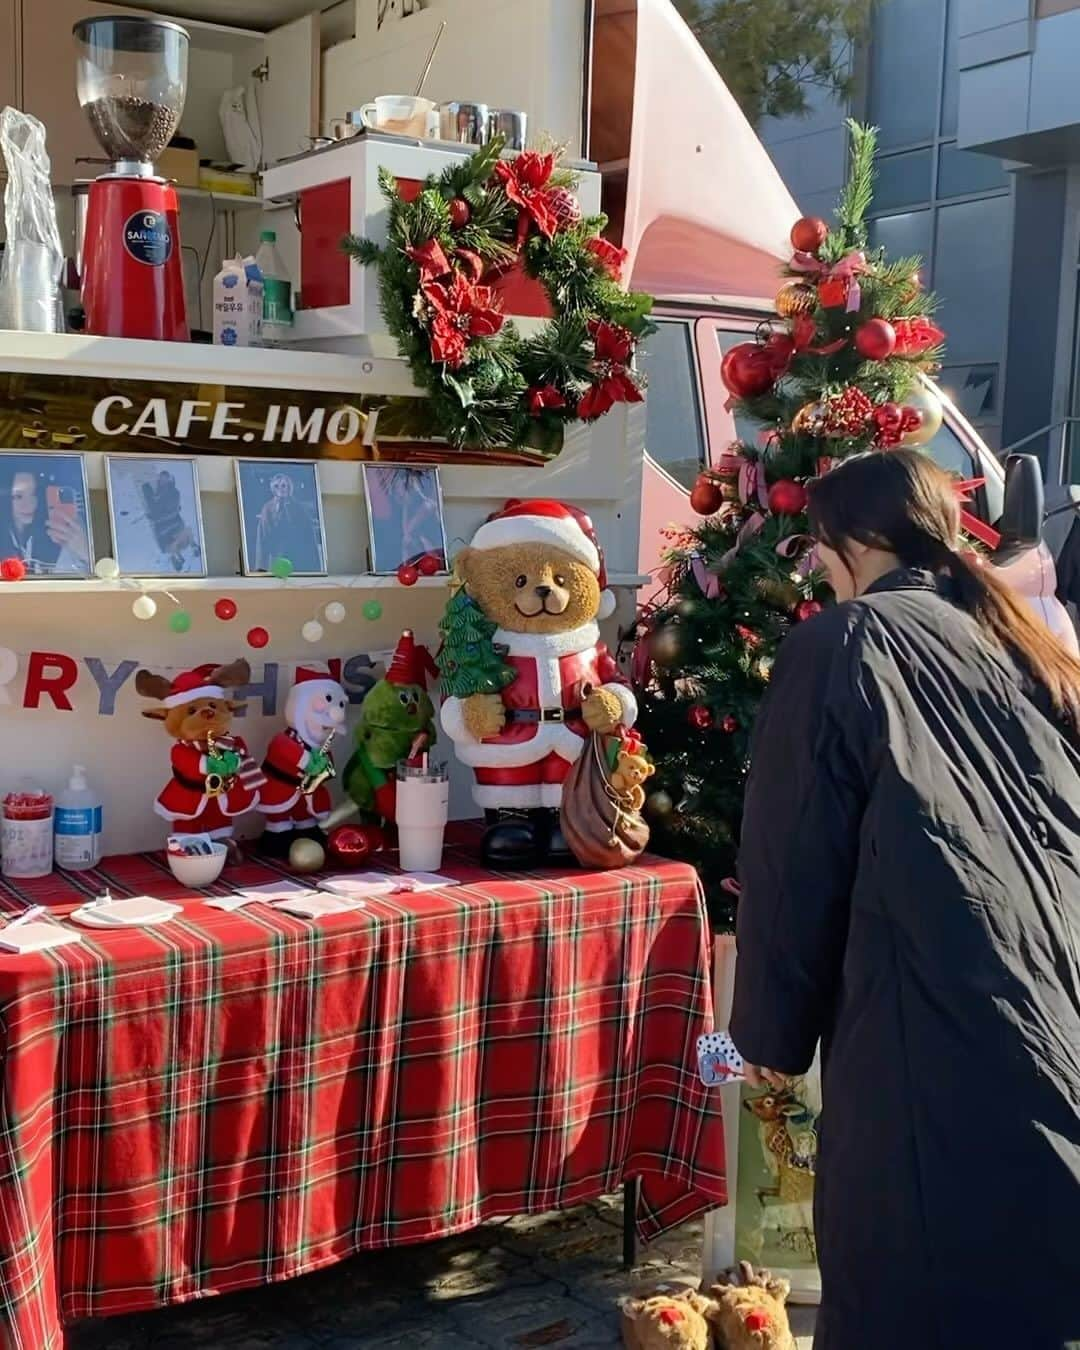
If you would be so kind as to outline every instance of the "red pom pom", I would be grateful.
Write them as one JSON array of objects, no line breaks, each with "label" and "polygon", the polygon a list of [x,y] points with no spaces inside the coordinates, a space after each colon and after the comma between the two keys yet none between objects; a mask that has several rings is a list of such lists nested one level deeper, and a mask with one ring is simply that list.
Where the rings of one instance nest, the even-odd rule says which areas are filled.
[{"label": "red pom pom", "polygon": [[815,254],[824,243],[828,235],[828,225],[823,219],[814,217],[803,217],[795,222],[790,233],[791,244],[795,250]]},{"label": "red pom pom", "polygon": [[721,729],[728,734],[732,734],[738,730],[740,725],[738,721],[734,716],[729,714],[725,716],[721,723]]},{"label": "red pom pom", "polygon": [[382,832],[376,828],[355,824],[343,824],[330,832],[327,841],[327,854],[337,864],[348,869],[360,867],[382,844]]},{"label": "red pom pom", "polygon": [[804,621],[813,617],[821,612],[823,608],[820,602],[812,599],[807,599],[802,601],[796,606],[795,615],[798,621]]},{"label": "red pom pom", "polygon": [[665,1325],[675,1325],[679,1324],[684,1320],[684,1316],[681,1310],[671,1307],[665,1307],[658,1313],[658,1320]]},{"label": "red pom pom", "polygon": [[0,578],[8,582],[16,582],[22,580],[26,575],[27,569],[23,560],[16,556],[10,556],[0,561]]},{"label": "red pom pom", "polygon": [[229,621],[235,618],[238,612],[238,607],[235,601],[230,598],[221,598],[214,604],[214,612],[217,618],[222,621]]},{"label": "red pom pom", "polygon": [[246,638],[248,645],[256,649],[260,649],[264,648],[268,645],[270,638],[269,632],[265,628],[261,627],[254,627],[248,631]]},{"label": "red pom pom", "polygon": [[763,1331],[770,1323],[769,1315],[762,1310],[752,1310],[745,1315],[744,1324],[749,1332]]},{"label": "red pom pom", "polygon": [[402,563],[397,570],[397,579],[402,586],[410,587],[416,584],[419,578],[420,574],[418,567],[410,563]]},{"label": "red pom pom", "polygon": [[427,577],[435,576],[440,571],[441,563],[439,558],[434,554],[429,553],[424,555],[419,561],[417,565],[418,570],[421,575]]},{"label": "red pom pom", "polygon": [[794,480],[782,479],[771,486],[768,495],[768,504],[770,512],[777,515],[795,516],[801,514],[806,505],[807,495],[805,487]]},{"label": "red pom pom", "polygon": [[688,721],[695,729],[706,730],[713,725],[713,713],[703,705],[693,705],[688,712]]},{"label": "red pom pom", "polygon": [[455,229],[461,229],[468,223],[471,217],[471,209],[467,201],[461,198],[454,198],[449,203],[449,211],[451,227]]},{"label": "red pom pom", "polygon": [[855,347],[859,354],[868,360],[883,361],[893,354],[897,344],[897,334],[892,324],[882,318],[873,318],[860,326],[855,335]]},{"label": "red pom pom", "polygon": [[764,346],[750,341],[733,346],[724,356],[721,366],[721,375],[724,385],[735,398],[750,398],[766,393],[776,380],[775,359]]},{"label": "red pom pom", "polygon": [[723,502],[723,496],[720,486],[709,476],[702,474],[697,479],[690,495],[690,506],[698,514],[704,516],[711,516],[719,510]]}]

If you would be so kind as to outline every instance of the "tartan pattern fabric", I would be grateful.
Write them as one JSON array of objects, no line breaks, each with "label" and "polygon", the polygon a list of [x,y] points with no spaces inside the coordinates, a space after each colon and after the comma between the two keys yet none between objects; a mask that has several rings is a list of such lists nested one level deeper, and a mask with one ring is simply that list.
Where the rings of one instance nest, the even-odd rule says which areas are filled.
[{"label": "tartan pattern fabric", "polygon": [[249,859],[201,897],[176,885],[161,855],[116,857],[89,875],[0,884],[0,912],[41,900],[62,913],[108,885],[115,895],[146,893],[186,902],[184,915],[158,929],[84,931],[84,943],[22,957],[0,952],[0,1341],[5,1350],[59,1350],[65,1321],[135,1311],[295,1276],[364,1249],[446,1236],[501,1215],[554,1210],[617,1190],[626,1177],[643,1177],[639,1230],[645,1240],[726,1201],[720,1108],[696,1076],[695,1038],[712,1027],[708,928],[696,875],[689,866],[650,859],[620,872],[493,876],[467,851],[448,850],[444,871],[466,883],[457,888],[371,900],[365,910],[309,922],[259,904],[230,915],[198,903],[202,897],[280,879],[267,864]]}]

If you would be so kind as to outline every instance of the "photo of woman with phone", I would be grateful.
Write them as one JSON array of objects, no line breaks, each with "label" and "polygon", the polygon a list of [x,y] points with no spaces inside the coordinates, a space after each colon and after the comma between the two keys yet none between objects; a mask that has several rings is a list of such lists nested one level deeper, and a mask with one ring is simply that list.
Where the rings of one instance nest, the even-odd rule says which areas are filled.
[{"label": "photo of woman with phone", "polygon": [[93,565],[84,460],[80,455],[0,451],[0,556],[20,558],[29,577],[70,576],[90,576]]}]

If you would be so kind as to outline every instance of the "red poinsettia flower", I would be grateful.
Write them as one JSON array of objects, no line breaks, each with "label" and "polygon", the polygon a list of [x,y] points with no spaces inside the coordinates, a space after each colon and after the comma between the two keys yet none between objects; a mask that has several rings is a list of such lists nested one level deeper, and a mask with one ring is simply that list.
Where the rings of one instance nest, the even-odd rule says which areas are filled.
[{"label": "red poinsettia flower", "polygon": [[616,246],[606,239],[600,236],[587,240],[585,245],[586,249],[596,260],[603,270],[616,281],[620,280],[623,267],[628,256],[627,250]]},{"label": "red poinsettia flower", "polygon": [[530,414],[535,417],[540,415],[545,409],[558,409],[566,406],[566,399],[562,392],[554,385],[549,383],[531,388],[528,393],[528,402]]},{"label": "red poinsettia flower", "polygon": [[446,275],[451,271],[451,265],[438,239],[433,238],[418,247],[406,247],[405,253],[417,266],[420,272],[422,281],[430,281]]},{"label": "red poinsettia flower", "polygon": [[579,402],[577,412],[580,420],[592,420],[606,414],[616,402],[638,402],[642,400],[642,394],[627,367],[634,348],[634,337],[626,328],[603,321],[594,320],[589,323],[589,330],[594,339],[595,355],[591,368],[595,381]]},{"label": "red poinsettia flower", "polygon": [[495,173],[502,184],[508,199],[520,208],[519,221],[519,246],[523,244],[530,221],[548,240],[554,236],[560,223],[551,205],[547,185],[555,166],[555,155],[528,151],[511,160],[499,160],[495,166]]},{"label": "red poinsettia flower", "polygon": [[891,321],[896,335],[895,353],[904,356],[917,356],[941,344],[945,338],[945,333],[924,316],[907,319],[902,318]]},{"label": "red poinsettia flower", "polygon": [[449,284],[432,282],[423,286],[423,293],[431,307],[434,315],[431,326],[431,354],[433,359],[455,368],[461,365],[467,353],[470,339],[496,335],[503,325],[504,317],[498,308],[491,288],[473,285],[461,274],[455,272]]}]

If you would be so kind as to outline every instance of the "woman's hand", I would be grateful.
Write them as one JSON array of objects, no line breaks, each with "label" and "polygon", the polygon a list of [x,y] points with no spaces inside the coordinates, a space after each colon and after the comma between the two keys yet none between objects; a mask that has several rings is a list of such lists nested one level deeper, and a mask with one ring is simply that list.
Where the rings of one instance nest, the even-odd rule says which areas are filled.
[{"label": "woman's hand", "polygon": [[747,1083],[752,1087],[759,1088],[766,1086],[779,1090],[786,1086],[787,1076],[774,1069],[763,1066],[754,1065],[747,1062],[744,1065],[744,1072]]},{"label": "woman's hand", "polygon": [[86,530],[77,519],[61,515],[52,515],[47,521],[46,532],[53,543],[67,552],[80,563],[86,564],[89,560],[89,542]]}]

